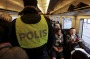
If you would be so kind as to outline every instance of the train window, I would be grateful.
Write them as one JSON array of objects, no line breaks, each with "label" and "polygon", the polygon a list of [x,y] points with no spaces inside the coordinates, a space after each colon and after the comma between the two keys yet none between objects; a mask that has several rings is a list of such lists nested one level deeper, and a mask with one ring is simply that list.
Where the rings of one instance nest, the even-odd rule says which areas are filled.
[{"label": "train window", "polygon": [[90,19],[84,19],[83,23],[83,27],[82,38],[84,41],[90,45]]},{"label": "train window", "polygon": [[84,22],[87,22],[87,19],[84,19]]},{"label": "train window", "polygon": [[72,26],[72,19],[70,18],[63,18],[63,29],[70,29]]},{"label": "train window", "polygon": [[90,23],[90,19],[88,19],[88,23]]}]

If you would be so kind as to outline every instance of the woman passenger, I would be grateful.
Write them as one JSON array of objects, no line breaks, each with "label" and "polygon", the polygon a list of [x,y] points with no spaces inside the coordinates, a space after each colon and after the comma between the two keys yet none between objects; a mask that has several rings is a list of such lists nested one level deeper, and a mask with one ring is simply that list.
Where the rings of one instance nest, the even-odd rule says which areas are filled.
[{"label": "woman passenger", "polygon": [[55,30],[55,36],[56,38],[55,43],[52,50],[52,59],[58,59],[56,58],[60,59],[64,59],[63,52],[63,36],[61,32],[61,29],[57,28]]}]

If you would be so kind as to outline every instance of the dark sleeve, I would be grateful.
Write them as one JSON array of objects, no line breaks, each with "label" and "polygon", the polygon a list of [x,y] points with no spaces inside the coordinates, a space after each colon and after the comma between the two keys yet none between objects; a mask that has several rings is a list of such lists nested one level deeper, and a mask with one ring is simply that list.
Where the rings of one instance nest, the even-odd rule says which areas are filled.
[{"label": "dark sleeve", "polygon": [[19,46],[16,35],[15,26],[15,22],[17,21],[15,20],[11,22],[10,27],[9,36],[8,40],[11,44],[13,46]]},{"label": "dark sleeve", "polygon": [[47,46],[49,50],[52,49],[53,46],[55,41],[55,36],[54,29],[51,24],[50,19],[45,17],[48,24],[48,28],[49,32],[48,35],[48,39]]},{"label": "dark sleeve", "polygon": [[7,42],[8,40],[7,41],[9,30],[9,22],[8,22],[1,20],[0,23],[0,43]]}]

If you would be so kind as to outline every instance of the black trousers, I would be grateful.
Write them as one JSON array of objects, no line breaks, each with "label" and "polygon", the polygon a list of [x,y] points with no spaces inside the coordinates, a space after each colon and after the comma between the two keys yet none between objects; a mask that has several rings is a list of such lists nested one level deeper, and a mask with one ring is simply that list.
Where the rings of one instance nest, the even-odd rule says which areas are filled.
[{"label": "black trousers", "polygon": [[29,49],[23,48],[26,52],[29,58],[30,59],[47,59],[48,58],[48,54],[46,45],[43,45],[43,46],[36,48]]}]

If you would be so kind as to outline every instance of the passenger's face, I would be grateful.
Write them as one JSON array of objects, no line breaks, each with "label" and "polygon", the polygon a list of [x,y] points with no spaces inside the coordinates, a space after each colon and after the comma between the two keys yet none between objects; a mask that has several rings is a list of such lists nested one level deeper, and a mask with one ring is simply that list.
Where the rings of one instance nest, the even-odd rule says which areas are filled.
[{"label": "passenger's face", "polygon": [[60,25],[59,24],[55,24],[55,28],[60,28]]},{"label": "passenger's face", "polygon": [[76,30],[75,29],[71,29],[70,32],[71,35],[75,35],[76,34]]},{"label": "passenger's face", "polygon": [[61,34],[61,30],[59,30],[58,33],[59,37]]}]

